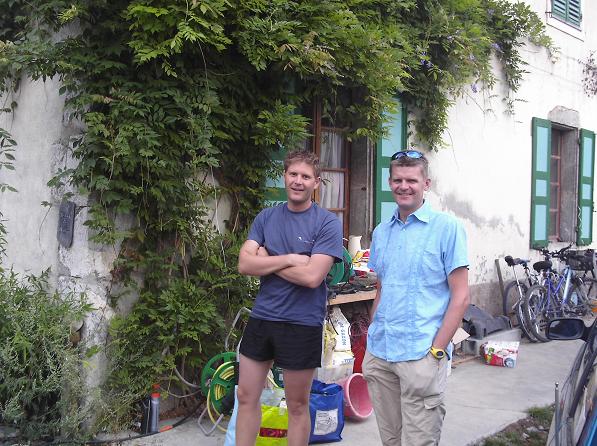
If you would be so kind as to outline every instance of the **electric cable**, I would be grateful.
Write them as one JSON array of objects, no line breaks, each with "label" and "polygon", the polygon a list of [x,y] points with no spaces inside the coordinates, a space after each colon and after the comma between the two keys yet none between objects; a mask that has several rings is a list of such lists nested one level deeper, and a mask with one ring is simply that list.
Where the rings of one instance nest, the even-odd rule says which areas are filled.
[{"label": "electric cable", "polygon": [[171,430],[179,426],[188,420],[200,407],[201,403],[199,403],[196,407],[180,420],[173,424],[163,426],[156,432],[147,433],[143,434],[139,434],[132,436],[113,439],[83,441],[77,440],[64,440],[51,442],[47,444],[47,446],[64,445],[72,444],[81,445],[97,445],[122,442],[147,437]]}]

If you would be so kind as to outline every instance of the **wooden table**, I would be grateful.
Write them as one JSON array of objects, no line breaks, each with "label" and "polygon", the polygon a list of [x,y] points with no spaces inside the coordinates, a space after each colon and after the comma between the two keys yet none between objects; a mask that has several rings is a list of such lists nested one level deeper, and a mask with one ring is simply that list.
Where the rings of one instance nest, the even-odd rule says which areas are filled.
[{"label": "wooden table", "polygon": [[340,294],[336,295],[333,299],[328,299],[328,305],[335,305],[362,301],[373,300],[376,294],[376,290],[371,290],[369,291],[363,291],[350,294]]}]

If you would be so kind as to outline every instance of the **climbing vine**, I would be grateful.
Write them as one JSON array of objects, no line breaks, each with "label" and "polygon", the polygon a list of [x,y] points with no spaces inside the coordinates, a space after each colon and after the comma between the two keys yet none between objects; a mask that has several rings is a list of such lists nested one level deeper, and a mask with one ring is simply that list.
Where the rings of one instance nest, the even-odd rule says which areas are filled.
[{"label": "climbing vine", "polygon": [[[88,225],[96,242],[122,246],[112,272],[114,305],[119,304],[116,289],[135,289],[140,298],[130,314],[116,318],[112,327],[111,364],[117,364],[108,382],[114,395],[126,388],[137,399],[154,382],[176,382],[172,368],[199,364],[220,347],[227,319],[254,294],[256,283],[236,273],[236,258],[247,224],[263,204],[265,178],[276,173],[270,160],[274,150],[298,147],[309,132],[311,105],[321,100],[326,118],[342,123],[349,138],[364,136],[375,139],[381,134],[385,111],[391,110],[396,93],[417,113],[415,132],[433,149],[440,148],[450,105],[471,84],[491,89],[496,79],[490,68],[492,56],[501,61],[510,95],[516,93],[524,72],[524,63],[517,50],[527,41],[552,49],[539,18],[524,3],[501,0],[203,0],[174,1],[170,0],[0,0],[0,73],[5,93],[17,89],[22,74],[38,80],[58,75],[71,118],[83,121],[86,131],[64,142],[78,162],[77,167],[60,169],[50,186],[71,182],[90,202]],[[228,196],[231,208],[225,231],[219,227],[213,209],[217,209]],[[113,415],[130,413],[132,399]],[[18,113],[18,105],[11,103],[10,111]],[[128,224],[117,224],[126,215]]]}]

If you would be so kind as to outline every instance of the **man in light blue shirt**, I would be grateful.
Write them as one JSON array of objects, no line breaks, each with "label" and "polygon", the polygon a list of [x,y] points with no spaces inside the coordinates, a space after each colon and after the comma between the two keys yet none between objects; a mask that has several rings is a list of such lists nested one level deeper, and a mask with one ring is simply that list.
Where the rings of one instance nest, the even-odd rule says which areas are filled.
[{"label": "man in light blue shirt", "polygon": [[451,215],[435,211],[424,200],[424,192],[429,190],[428,161],[421,152],[410,150],[398,152],[391,157],[389,185],[398,206],[390,221],[383,222],[374,229],[369,265],[378,275],[377,292],[372,308],[372,322],[368,330],[367,349],[363,364],[363,372],[368,383],[383,445],[419,446],[439,444],[445,409],[443,400],[451,351],[451,339],[460,325],[465,311],[469,304],[466,235],[460,223]]}]

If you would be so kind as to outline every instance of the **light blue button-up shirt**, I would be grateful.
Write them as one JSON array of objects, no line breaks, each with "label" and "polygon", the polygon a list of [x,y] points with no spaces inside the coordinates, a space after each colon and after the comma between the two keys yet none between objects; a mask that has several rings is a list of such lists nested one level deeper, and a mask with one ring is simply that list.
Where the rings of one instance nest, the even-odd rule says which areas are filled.
[{"label": "light blue button-up shirt", "polygon": [[448,214],[435,211],[426,203],[408,217],[405,224],[400,220],[398,208],[389,221],[380,223],[374,230],[368,266],[375,271],[382,286],[380,299],[372,322],[368,331],[367,347],[370,353],[379,358],[392,362],[416,360],[426,355],[441,324],[450,299],[450,293],[447,277],[454,269],[468,265],[465,231],[457,219]]}]

